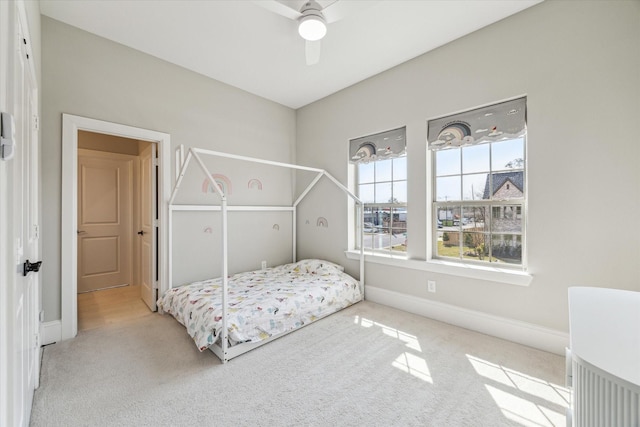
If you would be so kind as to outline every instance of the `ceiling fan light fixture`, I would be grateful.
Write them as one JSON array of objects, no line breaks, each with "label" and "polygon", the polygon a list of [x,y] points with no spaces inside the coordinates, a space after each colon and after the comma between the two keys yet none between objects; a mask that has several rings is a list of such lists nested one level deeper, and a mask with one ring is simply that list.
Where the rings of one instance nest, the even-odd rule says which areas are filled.
[{"label": "ceiling fan light fixture", "polygon": [[327,32],[327,28],[323,18],[321,14],[318,15],[314,14],[308,14],[300,18],[299,22],[298,31],[301,37],[308,41],[314,41],[321,40],[325,36]]}]

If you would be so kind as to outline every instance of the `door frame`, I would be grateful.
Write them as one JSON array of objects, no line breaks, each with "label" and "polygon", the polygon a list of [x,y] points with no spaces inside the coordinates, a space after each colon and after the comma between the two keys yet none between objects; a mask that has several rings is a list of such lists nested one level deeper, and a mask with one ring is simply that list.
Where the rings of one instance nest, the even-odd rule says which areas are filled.
[{"label": "door frame", "polygon": [[77,336],[77,177],[78,131],[82,130],[87,131],[146,141],[158,144],[158,211],[158,239],[159,263],[158,291],[161,296],[168,286],[167,274],[168,258],[168,203],[171,191],[170,164],[170,134],[69,114],[63,114],[62,145],[62,191],[61,234],[61,339],[65,340]]}]

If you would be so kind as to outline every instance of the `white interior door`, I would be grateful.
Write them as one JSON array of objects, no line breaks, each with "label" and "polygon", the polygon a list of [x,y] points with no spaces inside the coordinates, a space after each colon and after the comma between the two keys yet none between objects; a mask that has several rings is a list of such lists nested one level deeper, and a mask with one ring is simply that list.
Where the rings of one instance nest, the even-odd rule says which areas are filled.
[{"label": "white interior door", "polygon": [[156,144],[152,143],[141,152],[141,229],[138,233],[141,243],[141,296],[143,300],[152,311],[156,311],[157,292],[156,245],[156,233],[157,227],[156,202],[157,198],[156,191]]},{"label": "white interior door", "polygon": [[132,218],[133,213],[132,194],[132,176],[133,160],[129,156],[88,150],[78,150],[78,262],[78,293],[131,284]]},{"label": "white interior door", "polygon": [[13,108],[15,123],[15,156],[10,162],[12,182],[10,186],[13,200],[12,217],[10,221],[14,245],[15,279],[11,284],[11,304],[13,316],[13,352],[10,363],[14,368],[12,374],[13,404],[11,409],[13,414],[13,426],[28,426],[34,390],[38,386],[39,366],[39,327],[40,293],[39,275],[35,268],[30,272],[24,270],[24,266],[39,260],[38,211],[38,180],[37,83],[35,79],[33,64],[29,63],[29,48],[23,22],[19,13],[16,15],[17,47],[14,53],[14,97]]}]

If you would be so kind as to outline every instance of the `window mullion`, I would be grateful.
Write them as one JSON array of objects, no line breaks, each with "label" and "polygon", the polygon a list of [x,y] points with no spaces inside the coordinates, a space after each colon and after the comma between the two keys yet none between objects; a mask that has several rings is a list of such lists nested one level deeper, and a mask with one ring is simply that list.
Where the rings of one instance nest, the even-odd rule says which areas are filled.
[{"label": "window mullion", "polygon": [[377,177],[376,162],[373,162],[373,167],[374,171],[373,178],[373,201],[375,202],[377,199],[376,195],[377,185]]},{"label": "window mullion", "polygon": [[[458,224],[459,230],[457,231],[458,237],[458,242],[459,260],[463,261],[464,253],[464,242],[463,240],[464,234],[462,231],[462,220],[460,217],[460,221]],[[464,159],[463,150],[464,149],[460,148],[460,198],[463,199],[464,197]],[[458,203],[462,214],[462,199]]]},{"label": "window mullion", "polygon": [[394,197],[394,188],[393,184],[394,180],[394,163],[392,159],[390,163],[391,167],[391,174],[390,178],[391,178],[389,182],[391,183],[391,200],[393,203]]},{"label": "window mullion", "polygon": [[[489,237],[488,235],[489,241],[488,243],[489,247],[489,262],[492,262],[493,258],[493,218],[491,218],[489,224]],[[493,180],[494,176],[493,165],[493,144],[490,144],[489,147],[490,174],[490,179],[492,187],[489,188],[493,189]],[[491,195],[492,203],[493,201],[493,192],[492,190]]]}]

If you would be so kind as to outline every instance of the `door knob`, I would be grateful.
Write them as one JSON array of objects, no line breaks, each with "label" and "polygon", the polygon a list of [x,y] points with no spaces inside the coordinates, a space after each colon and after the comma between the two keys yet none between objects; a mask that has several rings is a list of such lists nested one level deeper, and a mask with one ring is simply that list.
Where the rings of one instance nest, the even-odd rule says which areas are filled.
[{"label": "door knob", "polygon": [[142,236],[143,234],[144,236],[144,231],[142,230],[140,231],[138,231],[137,234]]},{"label": "door knob", "polygon": [[77,234],[79,235],[80,234],[84,234],[87,232],[83,230],[77,230]]},{"label": "door knob", "polygon": [[42,262],[43,261],[37,261],[39,262],[31,263],[28,259],[24,262],[23,267],[23,276],[27,276],[28,273],[32,271],[34,272],[38,272],[41,266]]}]

